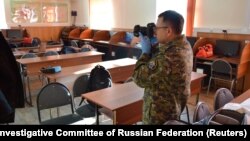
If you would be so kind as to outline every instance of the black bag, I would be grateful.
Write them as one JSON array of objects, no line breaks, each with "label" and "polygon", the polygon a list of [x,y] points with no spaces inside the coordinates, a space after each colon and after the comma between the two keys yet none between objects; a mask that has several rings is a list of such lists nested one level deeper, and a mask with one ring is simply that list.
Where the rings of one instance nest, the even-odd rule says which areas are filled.
[{"label": "black bag", "polygon": [[240,113],[236,111],[232,110],[224,109],[220,109],[216,111],[208,118],[207,123],[209,125],[244,125],[246,122],[245,113]]},{"label": "black bag", "polygon": [[99,90],[104,88],[111,87],[112,81],[111,76],[108,70],[106,70],[103,66],[99,65],[98,65],[96,66],[95,67],[95,68],[91,70],[89,81],[89,87],[88,85],[89,92]]}]

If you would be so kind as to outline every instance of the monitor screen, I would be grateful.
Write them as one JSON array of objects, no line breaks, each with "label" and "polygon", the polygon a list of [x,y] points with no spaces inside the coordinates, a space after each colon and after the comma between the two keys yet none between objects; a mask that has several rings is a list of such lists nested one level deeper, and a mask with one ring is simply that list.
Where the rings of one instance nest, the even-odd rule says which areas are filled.
[{"label": "monitor screen", "polygon": [[188,37],[186,37],[190,44],[192,48],[193,48],[193,47],[196,42],[198,38],[196,37],[186,36]]},{"label": "monitor screen", "polygon": [[23,33],[21,29],[7,29],[6,32],[6,37],[9,38],[14,38],[19,39],[23,38]]},{"label": "monitor screen", "polygon": [[221,40],[217,40],[216,42],[215,53],[216,55],[220,55],[230,57],[234,57],[239,56],[240,46],[241,48],[241,42],[239,41],[222,40]]}]

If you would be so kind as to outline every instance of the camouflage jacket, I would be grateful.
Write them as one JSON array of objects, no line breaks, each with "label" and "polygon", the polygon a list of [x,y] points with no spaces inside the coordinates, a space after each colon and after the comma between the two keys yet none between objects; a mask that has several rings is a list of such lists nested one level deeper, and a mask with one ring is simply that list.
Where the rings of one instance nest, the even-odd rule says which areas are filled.
[{"label": "camouflage jacket", "polygon": [[143,117],[144,123],[153,124],[161,124],[169,119],[176,118],[180,115],[181,111],[186,105],[188,95],[190,95],[190,89],[191,75],[193,63],[193,54],[192,49],[190,45],[184,36],[179,36],[174,40],[168,43],[163,45],[159,45],[151,55],[151,56],[144,54],[140,57],[136,64],[135,69],[133,75],[134,82],[139,86],[145,88],[144,95],[144,105],[143,110],[144,112]]}]

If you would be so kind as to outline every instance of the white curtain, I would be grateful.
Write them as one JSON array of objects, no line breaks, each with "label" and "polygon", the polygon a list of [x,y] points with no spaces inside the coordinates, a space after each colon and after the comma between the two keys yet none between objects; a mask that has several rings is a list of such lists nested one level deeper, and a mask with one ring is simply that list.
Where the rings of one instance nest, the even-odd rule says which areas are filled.
[{"label": "white curtain", "polygon": [[0,21],[0,29],[7,29],[8,27],[6,22],[5,9],[5,5],[4,0],[0,0],[0,18],[1,16]]}]

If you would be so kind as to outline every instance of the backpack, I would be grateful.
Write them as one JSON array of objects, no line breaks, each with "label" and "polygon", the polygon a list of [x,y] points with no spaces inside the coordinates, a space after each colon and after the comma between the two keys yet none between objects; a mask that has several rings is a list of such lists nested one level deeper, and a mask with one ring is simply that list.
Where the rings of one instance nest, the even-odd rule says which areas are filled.
[{"label": "backpack", "polygon": [[112,81],[111,76],[108,70],[104,68],[104,67],[100,65],[96,65],[95,68],[92,69],[90,74],[88,89],[89,92],[99,90],[104,88],[111,87]]}]

